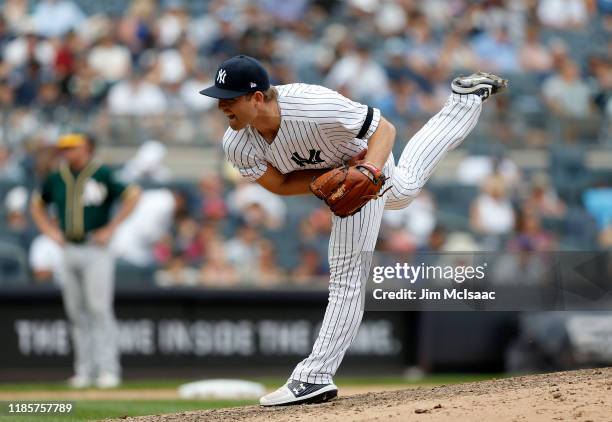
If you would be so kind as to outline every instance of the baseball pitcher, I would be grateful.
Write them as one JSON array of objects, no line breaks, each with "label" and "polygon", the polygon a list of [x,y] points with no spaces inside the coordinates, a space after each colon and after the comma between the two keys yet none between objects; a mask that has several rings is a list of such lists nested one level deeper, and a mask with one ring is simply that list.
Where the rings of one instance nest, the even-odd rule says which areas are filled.
[{"label": "baseball pitcher", "polygon": [[244,177],[279,195],[314,194],[325,201],[334,213],[329,249],[330,281],[328,303],[322,326],[310,355],[298,364],[285,385],[260,399],[261,405],[267,406],[326,401],[336,396],[338,390],[332,379],[355,336],[363,315],[361,285],[366,282],[369,265],[362,261],[362,253],[374,250],[384,209],[402,209],[416,197],[447,152],[459,146],[476,124],[484,101],[491,95],[506,87],[508,82],[494,74],[478,73],[453,79],[452,93],[444,106],[406,145],[397,165],[391,153],[396,133],[394,126],[382,116],[379,110],[350,100],[336,92],[321,86],[298,83],[271,87],[267,72],[256,59],[241,54],[223,62],[216,72],[214,85],[199,92],[218,99],[218,108],[228,117],[229,125],[223,139],[223,147],[227,158]]}]

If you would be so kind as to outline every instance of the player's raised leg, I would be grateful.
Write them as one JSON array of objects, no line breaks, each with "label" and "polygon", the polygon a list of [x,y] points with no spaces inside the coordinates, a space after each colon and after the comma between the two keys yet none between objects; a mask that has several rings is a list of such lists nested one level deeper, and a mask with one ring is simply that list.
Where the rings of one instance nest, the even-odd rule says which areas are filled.
[{"label": "player's raised leg", "polygon": [[400,209],[405,207],[416,197],[447,152],[457,147],[468,135],[477,123],[482,107],[482,103],[490,96],[507,87],[507,81],[490,73],[479,72],[469,76],[455,78],[451,85],[453,92],[440,112],[431,118],[408,142],[391,177],[390,182],[392,186],[386,205],[386,209]]}]

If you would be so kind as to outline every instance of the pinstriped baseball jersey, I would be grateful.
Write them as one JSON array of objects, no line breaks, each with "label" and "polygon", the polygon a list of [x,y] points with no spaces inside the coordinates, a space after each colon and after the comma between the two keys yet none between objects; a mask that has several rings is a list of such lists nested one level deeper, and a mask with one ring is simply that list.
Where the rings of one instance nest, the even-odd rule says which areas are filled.
[{"label": "pinstriped baseball jersey", "polygon": [[[298,364],[291,375],[291,380],[316,384],[330,384],[346,352],[356,335],[363,315],[364,286],[371,263],[366,253],[374,250],[384,209],[400,209],[405,207],[416,197],[447,152],[459,146],[476,124],[482,108],[482,99],[477,95],[452,94],[444,106],[406,145],[396,166],[392,153],[382,169],[391,187],[382,198],[370,201],[355,215],[342,219],[333,215],[329,251],[330,280],[328,304],[319,334],[310,355]],[[226,156],[240,171],[243,176],[254,181],[264,174],[269,163],[283,174],[308,169],[335,167],[365,148],[368,140],[377,129],[381,117],[379,111],[350,100],[324,87],[302,84],[292,84],[277,87],[281,121],[276,138],[270,144],[251,126],[238,131],[228,129],[222,141]]]},{"label": "pinstriped baseball jersey", "polygon": [[380,111],[372,108],[371,122],[361,138],[357,138],[367,120],[368,110],[367,106],[348,99],[336,92],[321,86],[297,83],[275,87],[278,91],[278,103],[281,115],[280,127],[273,142],[269,143],[253,128],[249,126],[238,131],[228,128],[223,139],[223,147],[227,158],[248,180],[255,181],[265,173],[268,162],[283,174],[299,170],[337,167],[345,161],[367,147],[367,141],[377,129],[380,118]]}]

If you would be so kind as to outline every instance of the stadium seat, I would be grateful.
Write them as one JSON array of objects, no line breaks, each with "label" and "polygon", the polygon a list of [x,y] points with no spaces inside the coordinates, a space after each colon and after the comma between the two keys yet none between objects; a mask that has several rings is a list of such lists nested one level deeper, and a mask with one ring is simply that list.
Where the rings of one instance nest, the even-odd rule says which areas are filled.
[{"label": "stadium seat", "polygon": [[428,188],[434,195],[438,209],[444,212],[457,214],[465,216],[469,215],[469,210],[471,202],[477,197],[479,189],[474,186],[463,185],[455,183],[445,183],[447,184],[436,183],[428,186]]},{"label": "stadium seat", "polygon": [[582,191],[587,185],[589,181],[588,171],[585,165],[584,153],[584,149],[578,146],[567,146],[555,145],[551,148],[550,155],[550,164],[552,180],[555,187],[561,197],[572,204],[578,204],[580,200],[580,195]]},{"label": "stadium seat", "polygon": [[155,267],[139,267],[122,260],[118,260],[116,267],[116,288],[120,290],[124,288],[144,288],[154,286],[154,277]]},{"label": "stadium seat", "polygon": [[25,250],[17,245],[0,239],[0,284],[5,285],[22,284],[27,282],[29,278],[28,274],[27,255]]}]

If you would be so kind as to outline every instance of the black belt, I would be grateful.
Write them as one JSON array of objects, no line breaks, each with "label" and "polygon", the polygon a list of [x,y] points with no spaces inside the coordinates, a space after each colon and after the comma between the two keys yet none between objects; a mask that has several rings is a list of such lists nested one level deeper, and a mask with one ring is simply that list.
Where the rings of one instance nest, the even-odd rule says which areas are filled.
[{"label": "black belt", "polygon": [[78,239],[70,238],[66,238],[66,240],[68,243],[75,244],[82,244],[86,243],[87,239],[86,238]]}]

